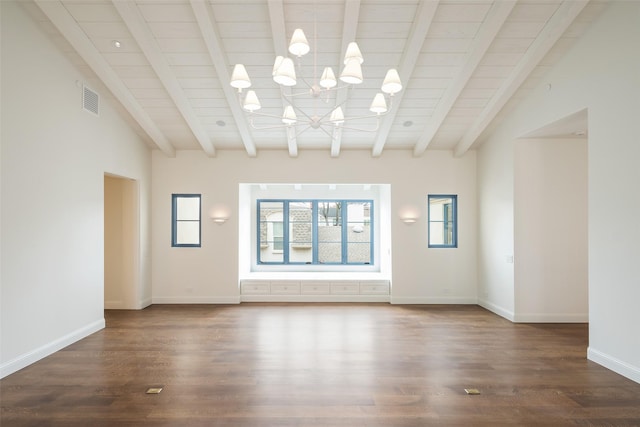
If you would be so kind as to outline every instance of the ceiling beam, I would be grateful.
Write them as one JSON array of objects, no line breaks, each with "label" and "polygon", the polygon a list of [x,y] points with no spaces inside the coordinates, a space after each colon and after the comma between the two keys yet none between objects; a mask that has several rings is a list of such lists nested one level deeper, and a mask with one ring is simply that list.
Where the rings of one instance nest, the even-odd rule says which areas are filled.
[{"label": "ceiling beam", "polygon": [[454,104],[466,86],[506,20],[515,6],[516,0],[494,2],[469,50],[464,66],[447,89],[428,122],[423,133],[414,147],[413,156],[419,156],[423,154],[431,142],[445,120]]},{"label": "ceiling beam", "polygon": [[524,81],[556,43],[587,4],[589,0],[568,0],[563,3],[549,20],[541,32],[515,67],[513,71],[492,97],[487,106],[470,127],[454,149],[454,156],[459,157],[465,154],[494,119],[504,106],[515,93]]},{"label": "ceiling beam", "polygon": [[203,0],[189,0],[193,10],[205,42],[211,59],[215,68],[226,98],[240,134],[247,154],[251,157],[255,157],[257,154],[256,147],[250,132],[246,119],[238,101],[237,91],[228,84],[230,80],[229,68],[225,59],[226,55],[222,48],[222,46],[211,10],[207,3]]},{"label": "ceiling beam", "polygon": [[[285,57],[288,56],[288,50],[284,14],[283,0],[268,0],[268,7],[275,54]],[[298,157],[298,149],[295,128],[288,127],[286,130],[289,155],[291,157]],[[282,88],[286,97],[291,95],[291,87]],[[283,110],[287,104],[283,98]]]},{"label": "ceiling beam", "polygon": [[[342,35],[341,54],[338,60],[338,68],[335,72],[339,73],[342,66],[342,61],[345,56],[347,47],[350,42],[356,41],[356,36],[359,20],[360,0],[346,0],[345,4],[343,26]],[[331,157],[338,157],[340,152],[342,133],[342,128],[338,127],[334,127],[331,144]],[[349,91],[347,87],[343,87],[336,92],[336,107],[342,106],[344,115],[347,116],[347,102]]]},{"label": "ceiling beam", "polygon": [[[439,1],[421,0],[418,6],[417,12],[398,68],[398,72],[402,83],[405,89],[412,74],[427,34],[438,7]],[[387,114],[382,118],[380,127],[375,140],[372,152],[373,157],[379,157],[381,154],[396,116],[405,91],[401,91],[394,96],[394,104],[395,108],[391,108]]]},{"label": "ceiling beam", "polygon": [[59,1],[41,0],[35,0],[38,6],[93,71],[147,134],[159,149],[166,155],[170,157],[175,157],[175,149],[149,116],[109,64],[100,53],[75,20]]},{"label": "ceiling beam", "polygon": [[202,126],[180,84],[166,61],[161,49],[154,38],[144,18],[134,2],[113,1],[114,6],[160,80],[205,153],[211,157],[215,155],[215,149],[208,134]]}]

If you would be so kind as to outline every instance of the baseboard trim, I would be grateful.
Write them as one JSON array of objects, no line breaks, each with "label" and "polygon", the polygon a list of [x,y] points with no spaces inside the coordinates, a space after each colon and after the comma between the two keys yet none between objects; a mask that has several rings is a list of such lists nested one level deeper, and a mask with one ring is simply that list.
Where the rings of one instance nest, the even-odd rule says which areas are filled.
[{"label": "baseboard trim", "polygon": [[151,298],[147,298],[147,299],[142,300],[140,304],[139,309],[143,309],[151,305],[152,305],[153,302]]},{"label": "baseboard trim", "polygon": [[391,304],[403,305],[404,304],[408,305],[415,304],[428,304],[432,305],[437,304],[448,304],[452,305],[454,304],[477,305],[478,301],[476,297],[395,297],[391,296]]},{"label": "baseboard trim", "polygon": [[485,300],[478,300],[478,305],[504,318],[513,322],[515,317],[514,313],[499,306]]},{"label": "baseboard trim", "polygon": [[59,338],[47,344],[15,358],[1,365],[0,366],[0,378],[3,378],[24,368],[74,343],[100,330],[105,328],[105,321],[103,317],[102,319],[98,320]]},{"label": "baseboard trim", "polygon": [[104,308],[107,309],[118,309],[122,308],[123,304],[124,303],[120,300],[116,301],[106,301],[105,299],[104,304]]},{"label": "baseboard trim", "polygon": [[527,313],[523,314],[515,314],[513,321],[517,323],[588,323],[588,313]]},{"label": "baseboard trim", "polygon": [[178,296],[174,297],[153,297],[150,304],[239,304],[240,300],[239,296],[227,297],[218,297],[214,296],[206,297],[187,297]]},{"label": "baseboard trim", "polygon": [[620,360],[603,352],[597,350],[591,347],[588,347],[587,352],[587,358],[592,361],[629,379],[638,383],[640,383],[640,367],[635,366]]},{"label": "baseboard trim", "polygon": [[385,295],[241,295],[241,302],[315,302],[319,303],[328,302],[380,302],[389,303],[389,294]]}]

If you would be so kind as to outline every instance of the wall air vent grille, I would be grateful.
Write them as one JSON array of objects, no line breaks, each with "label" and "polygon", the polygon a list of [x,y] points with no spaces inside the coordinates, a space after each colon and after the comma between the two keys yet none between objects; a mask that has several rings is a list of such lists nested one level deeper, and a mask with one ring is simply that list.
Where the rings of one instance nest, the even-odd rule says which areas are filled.
[{"label": "wall air vent grille", "polygon": [[95,115],[99,115],[99,95],[87,87],[83,85],[83,109]]}]

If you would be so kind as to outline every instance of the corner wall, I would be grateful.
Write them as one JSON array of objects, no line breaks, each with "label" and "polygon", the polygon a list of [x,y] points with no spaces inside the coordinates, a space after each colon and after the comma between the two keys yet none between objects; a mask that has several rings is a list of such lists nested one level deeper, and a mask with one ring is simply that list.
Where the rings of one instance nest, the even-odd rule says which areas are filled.
[{"label": "corner wall", "polygon": [[[540,86],[534,89],[486,140],[479,149],[478,156],[480,216],[480,292],[489,292],[489,297],[482,296],[485,306],[495,305],[513,309],[513,300],[493,294],[502,286],[513,288],[511,268],[499,264],[499,259],[513,239],[513,195],[509,195],[509,188],[513,188],[513,147],[517,138],[533,130],[587,108],[589,112],[588,165],[589,307],[590,337],[588,358],[640,383],[640,336],[637,332],[637,314],[640,295],[638,264],[640,257],[640,226],[640,194],[638,190],[640,149],[637,133],[637,123],[640,116],[640,56],[636,53],[640,41],[640,2],[611,2],[600,18],[592,25],[569,53],[548,73]],[[502,246],[494,245],[494,253],[482,254],[492,236],[503,242]],[[493,187],[501,174],[507,181],[501,186]]]},{"label": "corner wall", "polygon": [[[148,240],[150,192],[150,157],[148,148],[111,107],[105,93],[101,93],[100,117],[82,111],[82,87],[76,83],[87,81],[25,12],[19,2],[1,1],[2,56],[1,181],[2,222],[1,227],[1,275],[0,378],[10,374],[104,327],[103,301],[104,270],[103,182],[105,172],[138,180],[140,184],[141,242]],[[136,293],[141,300],[150,293],[148,244],[139,248],[141,263],[140,274],[142,286]]]},{"label": "corner wall", "polygon": [[588,295],[587,148],[587,139],[564,139],[550,138],[518,140],[515,146],[514,191],[515,289],[515,322],[588,322]]}]

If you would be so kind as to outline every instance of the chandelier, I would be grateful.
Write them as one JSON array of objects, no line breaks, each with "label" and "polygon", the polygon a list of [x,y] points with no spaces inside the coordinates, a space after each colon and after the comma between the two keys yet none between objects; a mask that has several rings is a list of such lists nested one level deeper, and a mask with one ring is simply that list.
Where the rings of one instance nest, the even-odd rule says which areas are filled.
[{"label": "chandelier", "polygon": [[[251,87],[251,81],[244,65],[236,64],[233,69],[230,85],[238,90],[238,99],[243,109],[249,115],[249,122],[252,127],[259,130],[281,128],[296,129],[296,136],[308,129],[320,129],[334,138],[330,130],[343,128],[352,130],[374,132],[378,130],[380,117],[386,114],[392,106],[393,96],[403,88],[397,70],[392,68],[388,70],[381,86],[381,92],[377,93],[371,102],[369,110],[372,114],[353,117],[345,117],[342,107],[346,101],[320,111],[316,106],[321,102],[328,104],[332,94],[341,89],[348,90],[363,82],[362,65],[364,59],[356,42],[349,43],[345,55],[343,68],[338,81],[331,67],[324,67],[318,80],[316,48],[314,50],[313,79],[308,79],[303,76],[302,57],[310,52],[311,48],[302,29],[295,29],[287,50],[296,58],[297,65],[290,57],[277,56],[272,71],[273,80],[280,86],[282,98],[285,102],[284,113],[280,116],[259,112],[261,105],[256,92],[248,89],[243,99],[242,91]],[[295,98],[304,96],[311,97],[314,105],[313,112],[306,112],[294,103]],[[369,118],[376,118],[375,129],[366,129],[352,126],[348,121]],[[255,126],[253,116],[267,117],[278,120],[273,125]],[[297,85],[302,81],[303,90],[295,92],[293,87]],[[301,129],[296,127],[302,125]]]}]

